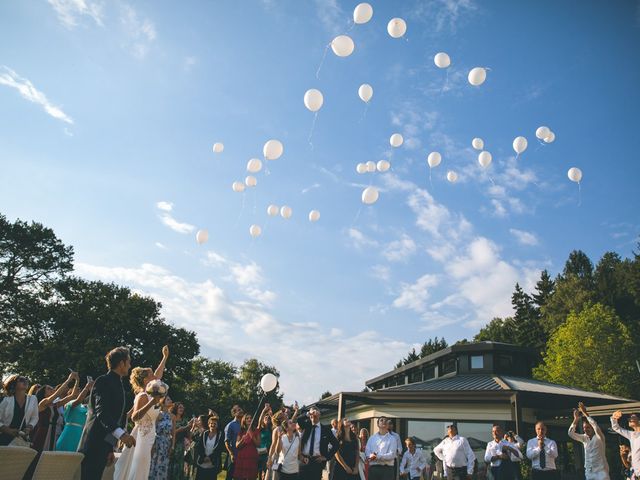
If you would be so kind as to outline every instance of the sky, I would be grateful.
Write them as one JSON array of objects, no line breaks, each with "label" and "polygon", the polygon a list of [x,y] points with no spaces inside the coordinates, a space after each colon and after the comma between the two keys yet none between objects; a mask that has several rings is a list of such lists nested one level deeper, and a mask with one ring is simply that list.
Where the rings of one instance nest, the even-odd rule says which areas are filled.
[{"label": "sky", "polygon": [[[10,219],[35,220],[52,228],[63,242],[74,247],[76,275],[126,285],[161,302],[165,320],[196,332],[203,355],[240,364],[251,356],[278,368],[285,400],[309,403],[326,391],[360,391],[366,380],[387,371],[413,347],[436,335],[452,342],[471,337],[493,317],[511,315],[510,296],[517,281],[530,292],[543,269],[557,275],[572,250],[581,248],[595,263],[606,250],[630,257],[640,234],[637,141],[640,105],[640,6],[639,2],[419,0],[372,2],[373,18],[366,24],[353,24],[354,0],[155,1],[36,0],[0,3],[0,212]],[[263,160],[256,186],[240,194],[231,190],[233,181],[244,181],[249,158]],[[350,57],[338,57],[328,47],[333,37],[347,33],[356,45]],[[323,92],[324,102],[316,116],[304,107],[303,94],[312,87]],[[385,159],[392,165],[388,172],[357,174],[357,163]],[[471,144],[473,137],[481,137],[494,162],[484,171]],[[284,154],[276,160],[263,159],[263,144],[271,138],[283,142]],[[387,32],[387,23],[396,16],[407,21],[406,35],[395,40]],[[474,88],[466,79],[473,67],[487,67],[486,83]],[[269,204],[292,207],[291,219],[266,215]],[[379,189],[378,202],[364,206],[360,196],[368,185]],[[549,145],[536,139],[535,130],[544,124],[557,135]],[[526,136],[529,146],[517,159],[511,143],[516,136]],[[438,51],[450,54],[451,67],[439,70],[432,60]],[[373,86],[374,95],[367,105],[357,95],[362,83]],[[433,150],[442,154],[442,164],[430,170],[425,159]],[[584,172],[580,186],[566,177],[571,166]],[[388,140],[393,133],[403,134],[404,144],[393,149]],[[209,241],[198,246],[195,232],[207,229]],[[260,225],[262,236],[251,238],[249,226]],[[322,215],[316,223],[307,218],[312,208]],[[455,184],[446,180],[449,169],[459,174]],[[221,154],[211,151],[215,141],[225,144]]]}]

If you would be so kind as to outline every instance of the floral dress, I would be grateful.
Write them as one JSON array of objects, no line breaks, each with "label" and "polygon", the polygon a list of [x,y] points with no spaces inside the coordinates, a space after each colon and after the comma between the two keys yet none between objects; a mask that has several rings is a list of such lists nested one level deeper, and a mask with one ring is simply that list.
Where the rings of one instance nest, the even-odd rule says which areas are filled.
[{"label": "floral dress", "polygon": [[156,436],[154,448],[151,460],[151,466],[149,476],[149,480],[167,480],[169,477],[169,457],[172,441],[173,420],[170,412],[161,412],[158,417],[156,424]]},{"label": "floral dress", "polygon": [[[185,480],[185,463],[184,459],[185,453],[185,444],[189,432],[188,429],[176,434],[175,445],[173,453],[171,457],[170,470],[170,480]],[[176,421],[175,429],[177,430],[188,425],[188,420],[183,418]]]}]

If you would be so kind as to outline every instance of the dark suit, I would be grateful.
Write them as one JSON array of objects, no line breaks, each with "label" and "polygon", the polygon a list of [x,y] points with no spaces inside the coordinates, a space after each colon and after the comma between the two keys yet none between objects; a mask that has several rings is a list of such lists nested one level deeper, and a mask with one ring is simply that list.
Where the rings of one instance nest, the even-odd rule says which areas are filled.
[{"label": "dark suit", "polygon": [[[320,425],[319,451],[321,456],[329,460],[334,456],[339,446],[339,442],[333,434],[330,427],[325,425]],[[320,480],[322,475],[322,471],[327,461],[319,462],[310,457],[308,464],[301,466],[300,475],[302,480]],[[305,416],[298,418],[297,422],[303,430],[302,441],[302,452],[304,452],[307,445],[310,440],[313,426],[309,418]],[[309,450],[309,455],[312,456],[313,452]],[[318,438],[314,438],[314,442],[318,442]],[[309,449],[313,446],[309,445]],[[329,447],[331,444],[331,450]]]},{"label": "dark suit", "polygon": [[84,454],[81,472],[83,480],[100,480],[106,465],[108,454],[112,452],[116,443],[116,439],[111,433],[122,426],[121,422],[124,411],[125,401],[125,395],[121,377],[112,370],[97,378],[91,391],[87,418],[80,442],[78,451]]},{"label": "dark suit", "polygon": [[[196,443],[194,448],[195,452],[195,461],[197,468],[196,480],[215,479],[222,468],[221,461],[221,456],[222,452],[225,448],[224,437],[224,432],[218,431],[214,442],[216,445],[211,455],[207,456],[205,454],[205,445],[209,434],[208,430],[197,438]],[[215,468],[208,469],[202,468],[198,465],[204,462],[207,457]]]}]

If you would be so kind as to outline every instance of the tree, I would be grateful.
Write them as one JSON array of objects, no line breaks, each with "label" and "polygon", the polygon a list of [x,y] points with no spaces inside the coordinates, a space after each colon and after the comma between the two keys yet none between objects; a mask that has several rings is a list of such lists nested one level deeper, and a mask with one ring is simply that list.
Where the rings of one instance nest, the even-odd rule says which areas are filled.
[{"label": "tree", "polygon": [[630,398],[637,389],[638,383],[629,381],[637,378],[632,359],[634,350],[633,339],[627,326],[622,323],[612,308],[598,304],[586,306],[580,313],[571,312],[565,323],[558,328],[549,340],[543,363],[534,369],[534,378],[592,391],[597,391]]},{"label": "tree", "polygon": [[591,282],[593,275],[593,264],[587,255],[580,250],[573,250],[570,254],[564,268],[562,277],[575,276],[586,282]]},{"label": "tree", "polygon": [[570,275],[565,277],[560,276],[556,279],[556,283],[553,295],[547,299],[546,304],[541,307],[541,323],[548,337],[552,335],[565,321],[571,311],[578,313],[582,310],[584,306],[594,301],[594,293],[577,275]]},{"label": "tree", "polygon": [[541,352],[544,350],[546,340],[543,329],[539,321],[539,315],[536,309],[531,296],[522,290],[519,284],[516,283],[514,292],[512,296],[512,302],[515,312],[513,319],[514,321],[514,340],[517,345],[534,348]]},{"label": "tree", "polygon": [[[255,359],[248,359],[239,367],[238,372],[231,383],[231,395],[234,400],[242,406],[245,411],[253,413],[257,409],[260,399],[264,393],[260,387],[260,379],[267,373],[271,373],[278,377],[279,373],[275,367],[267,365]],[[274,411],[282,406],[282,399],[283,395],[279,392],[279,384],[274,391],[268,393],[265,398],[265,402],[270,403]]]},{"label": "tree", "polygon": [[541,276],[540,280],[536,283],[535,292],[532,296],[533,303],[534,303],[539,315],[540,313],[540,309],[547,303],[549,299],[553,294],[555,286],[555,282],[551,278],[547,270],[546,269],[541,272]]},{"label": "tree", "polygon": [[516,344],[517,342],[515,336],[515,323],[512,317],[501,318],[497,317],[493,319],[474,336],[473,341],[477,342],[484,341],[490,341]]},{"label": "tree", "polygon": [[333,394],[329,391],[325,391],[325,392],[321,394],[320,399],[321,400],[325,399],[326,398],[331,397]]},{"label": "tree", "polygon": [[448,347],[448,344],[444,338],[439,339],[437,336],[432,339],[425,341],[422,346],[420,352],[420,358],[423,358],[427,356],[437,352]]},{"label": "tree", "polygon": [[235,401],[231,394],[231,385],[237,373],[237,369],[232,363],[219,360],[212,360],[202,357],[197,357],[191,362],[190,381],[186,382],[182,377],[177,380],[184,395],[180,399],[187,411],[195,415],[206,414],[210,408],[216,411],[224,423],[230,419],[230,411]]}]

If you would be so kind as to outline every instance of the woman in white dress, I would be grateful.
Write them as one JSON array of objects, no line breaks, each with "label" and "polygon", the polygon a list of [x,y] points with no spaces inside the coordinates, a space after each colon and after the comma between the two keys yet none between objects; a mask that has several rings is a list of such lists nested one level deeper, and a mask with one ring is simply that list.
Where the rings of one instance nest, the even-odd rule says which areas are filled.
[{"label": "woman in white dress", "polygon": [[135,447],[125,447],[115,465],[114,480],[148,480],[151,460],[151,451],[155,442],[156,430],[156,420],[160,412],[160,404],[164,401],[162,397],[154,398],[145,393],[146,385],[151,381],[162,378],[166,362],[169,355],[168,347],[163,348],[163,358],[155,372],[149,368],[137,367],[132,370],[129,380],[136,395],[131,413],[131,417],[135,425],[131,433],[135,440]]}]

